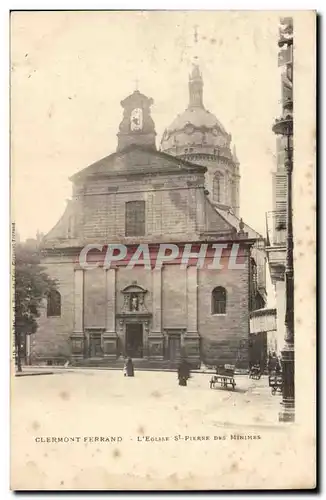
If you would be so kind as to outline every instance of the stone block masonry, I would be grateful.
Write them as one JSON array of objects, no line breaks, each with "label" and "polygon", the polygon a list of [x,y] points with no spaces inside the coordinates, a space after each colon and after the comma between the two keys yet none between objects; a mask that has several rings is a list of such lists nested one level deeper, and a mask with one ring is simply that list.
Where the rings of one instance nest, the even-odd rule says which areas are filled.
[{"label": "stone block masonry", "polygon": [[[180,345],[191,356],[200,357],[202,362],[211,365],[228,363],[246,365],[247,361],[245,349],[249,334],[248,289],[248,264],[242,269],[197,269],[193,266],[182,269],[177,265],[165,265],[162,270],[154,269],[150,270],[139,267],[128,269],[122,266],[108,271],[101,267],[87,271],[75,268],[73,257],[68,258],[53,256],[47,258],[45,264],[50,275],[58,280],[58,285],[62,300],[62,311],[60,317],[47,318],[45,306],[42,312],[37,333],[33,337],[33,359],[71,358],[71,337],[78,334],[82,340],[85,331],[100,331],[102,336],[101,341],[104,355],[106,351],[104,343],[109,341],[115,348],[109,351],[115,358],[119,356],[121,347],[125,345],[125,322],[142,322],[145,341],[148,350],[151,340],[155,344],[156,350],[153,354],[153,359],[163,359],[169,356],[169,335],[172,331],[180,336]],[[145,290],[143,310],[126,317],[124,312],[125,298],[122,291],[129,286],[138,286]],[[216,286],[223,286],[227,292],[226,314],[218,315],[212,314],[212,292]],[[124,327],[120,329],[121,317]],[[80,356],[85,356],[82,348]],[[152,356],[149,350],[146,355]]]},{"label": "stone block masonry", "polygon": [[[248,260],[247,258],[245,268],[238,270],[230,270],[227,272],[215,270],[208,270],[204,269],[199,272],[198,279],[199,286],[198,295],[198,326],[201,337],[201,355],[203,360],[208,364],[223,364],[228,363],[233,364],[237,363],[240,367],[247,364],[247,354],[249,330],[249,310],[248,305],[249,301]],[[221,286],[225,288],[227,293],[226,308],[226,314],[212,314],[212,290],[217,286]]]}]

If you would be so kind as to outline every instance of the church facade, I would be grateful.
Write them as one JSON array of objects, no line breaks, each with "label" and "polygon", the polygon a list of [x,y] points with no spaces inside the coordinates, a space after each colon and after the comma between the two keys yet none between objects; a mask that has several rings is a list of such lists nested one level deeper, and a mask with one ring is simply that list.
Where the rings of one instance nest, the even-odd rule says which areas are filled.
[{"label": "church facade", "polygon": [[[161,141],[161,150],[157,150],[155,127],[150,110],[153,101],[137,90],[121,102],[124,116],[119,127],[117,151],[72,176],[72,196],[61,219],[41,242],[43,264],[52,278],[57,279],[57,289],[49,295],[39,318],[39,329],[33,337],[31,357],[34,363],[69,359],[72,363],[97,365],[115,363],[125,356],[156,366],[173,365],[184,355],[193,366],[233,363],[245,368],[248,362],[249,324],[250,310],[264,306],[265,274],[264,253],[259,245],[260,236],[239,218],[239,162],[230,149],[231,137],[213,115],[204,109],[202,98],[202,79],[198,67],[194,67],[189,82],[189,105],[184,115],[177,117],[173,126],[166,130]],[[107,266],[104,257],[107,251],[120,245],[127,253]],[[147,248],[149,258],[130,266],[130,261],[140,248]],[[211,265],[216,247],[222,248],[220,265]],[[237,266],[229,266],[232,250],[236,249]],[[195,257],[204,249],[204,265],[199,264]],[[165,258],[159,266],[153,264],[162,250]],[[79,256],[87,254],[88,265],[84,267]],[[176,255],[170,256],[171,248],[178,248]],[[191,258],[184,260],[185,251]]]}]

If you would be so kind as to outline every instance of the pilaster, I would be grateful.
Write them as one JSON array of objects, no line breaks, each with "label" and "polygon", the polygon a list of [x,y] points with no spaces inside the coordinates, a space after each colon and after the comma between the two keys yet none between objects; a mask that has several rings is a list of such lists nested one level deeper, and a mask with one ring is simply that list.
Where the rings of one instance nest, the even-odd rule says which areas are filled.
[{"label": "pilaster", "polygon": [[118,337],[116,331],[116,269],[109,269],[105,271],[106,273],[106,329],[102,336],[102,344],[104,356],[111,358],[116,358],[118,353],[117,350],[117,343]]},{"label": "pilaster", "polygon": [[187,291],[186,289],[187,297],[187,329],[183,341],[186,357],[194,364],[200,364],[200,338],[198,332],[198,270],[196,266],[189,266],[187,269]]},{"label": "pilaster", "polygon": [[84,358],[85,349],[84,328],[84,323],[83,319],[84,315],[84,269],[75,269],[74,274],[74,331],[71,337],[71,351],[73,358]]},{"label": "pilaster", "polygon": [[153,359],[163,359],[164,351],[164,337],[162,333],[162,274],[163,268],[152,269],[152,328],[148,335],[148,349],[149,357]]}]

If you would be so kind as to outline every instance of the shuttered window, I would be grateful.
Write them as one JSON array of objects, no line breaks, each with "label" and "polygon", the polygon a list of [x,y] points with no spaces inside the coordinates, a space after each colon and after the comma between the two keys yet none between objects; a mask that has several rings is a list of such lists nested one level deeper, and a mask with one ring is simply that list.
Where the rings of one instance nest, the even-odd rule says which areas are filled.
[{"label": "shuttered window", "polygon": [[276,203],[275,207],[276,211],[275,216],[275,227],[277,231],[286,229],[286,211],[287,189],[287,180],[286,173],[282,172],[277,172],[275,176],[275,199]]},{"label": "shuttered window", "polygon": [[289,100],[292,100],[292,89],[288,86],[286,82],[283,81],[282,84],[282,99],[283,103]]},{"label": "shuttered window", "polygon": [[276,175],[276,200],[279,201],[286,201],[287,193],[287,180],[286,173],[281,172],[277,172]]}]

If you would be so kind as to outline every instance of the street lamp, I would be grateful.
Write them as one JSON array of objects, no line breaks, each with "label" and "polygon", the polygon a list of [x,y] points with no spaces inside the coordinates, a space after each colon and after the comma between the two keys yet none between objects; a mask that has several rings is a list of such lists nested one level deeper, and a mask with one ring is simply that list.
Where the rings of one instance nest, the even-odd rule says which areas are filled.
[{"label": "street lamp", "polygon": [[287,80],[290,85],[287,88],[288,94],[286,99],[283,99],[283,112],[281,117],[276,120],[273,126],[273,130],[275,134],[283,136],[286,140],[285,157],[284,165],[287,177],[286,224],[287,235],[286,242],[285,290],[286,294],[285,334],[284,343],[284,347],[281,353],[282,357],[283,388],[282,395],[282,409],[279,415],[279,420],[285,422],[293,422],[295,414],[295,370],[294,347],[294,280],[293,257],[292,188],[293,158],[293,26],[291,17],[281,20],[280,38],[278,44],[281,49],[279,56],[282,65],[287,66]]}]

